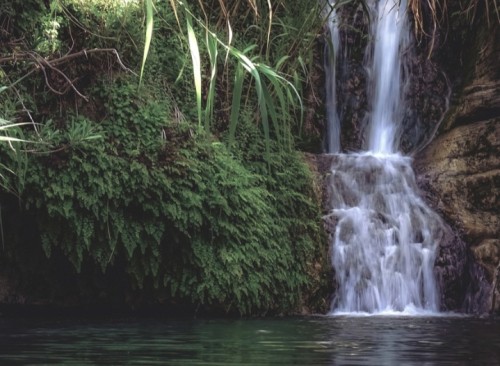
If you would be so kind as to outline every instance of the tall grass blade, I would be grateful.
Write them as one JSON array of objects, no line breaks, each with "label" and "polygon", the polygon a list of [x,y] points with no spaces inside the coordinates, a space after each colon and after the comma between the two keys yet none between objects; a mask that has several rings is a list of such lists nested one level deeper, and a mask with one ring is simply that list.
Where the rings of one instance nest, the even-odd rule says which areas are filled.
[{"label": "tall grass blade", "polygon": [[276,65],[275,69],[277,70],[281,70],[280,69],[283,65],[290,57],[289,55],[285,55],[280,58],[276,64]]},{"label": "tall grass blade", "polygon": [[266,49],[266,59],[269,59],[269,51],[271,46],[270,41],[271,34],[273,21],[273,11],[272,7],[271,0],[267,0],[268,5],[269,17],[269,24],[267,32]]},{"label": "tall grass blade", "polygon": [[[265,101],[269,116],[273,126],[274,132],[279,139],[282,135],[281,130],[279,123],[279,119],[273,100],[273,98],[270,93],[265,82],[263,80],[262,84],[262,88],[264,100]],[[281,148],[281,143],[280,146]]]},{"label": "tall grass blade", "polygon": [[[290,108],[297,109],[297,106],[300,111],[300,125],[302,124],[303,116],[303,106],[300,94],[294,85],[284,77],[274,70],[278,68],[272,68],[266,65],[259,65],[259,69],[263,75],[265,75],[272,84],[277,98],[279,102],[281,111],[281,117],[284,123],[290,122],[291,118],[288,112]],[[291,136],[282,135],[283,140],[284,139]]]},{"label": "tall grass blade", "polygon": [[152,0],[145,0],[146,14],[146,25],[145,42],[143,54],[143,58],[140,73],[139,87],[142,83],[143,76],[146,60],[148,55],[152,37],[153,31],[153,7]]},{"label": "tall grass blade", "polygon": [[239,114],[240,112],[243,84],[245,77],[244,71],[242,65],[238,64],[235,71],[233,92],[232,97],[231,109],[229,129],[229,142],[231,145],[234,141],[236,128],[238,123]]},{"label": "tall grass blade", "polygon": [[215,91],[217,71],[218,51],[217,45],[217,41],[208,31],[206,34],[206,42],[209,55],[210,62],[211,68],[210,83],[206,102],[205,117],[205,127],[208,131],[210,128],[210,122],[213,116],[213,112],[215,99]]},{"label": "tall grass blade", "polygon": [[198,120],[198,126],[201,127],[202,123],[202,109],[201,86],[201,63],[199,49],[198,44],[194,30],[192,25],[192,21],[191,14],[187,11],[186,16],[188,39],[189,47],[192,60],[194,79],[196,97]]},{"label": "tall grass blade", "polygon": [[0,136],[0,142],[26,142],[26,141],[21,139],[8,136]]},{"label": "tall grass blade", "polygon": [[231,24],[228,19],[227,23],[228,27],[228,41],[226,49],[227,49],[226,55],[225,58],[225,62],[226,64],[229,56],[229,47],[231,47],[231,45],[233,37],[233,33],[232,29]]},{"label": "tall grass blade", "polygon": [[[302,80],[299,75],[297,71],[294,71],[293,74],[294,86],[297,91],[300,95],[303,95],[302,84]],[[303,125],[304,113],[303,108],[301,105],[300,112],[300,116],[298,125],[299,137],[301,137]],[[298,102],[302,103],[302,98],[300,98]],[[288,89],[287,92],[288,96],[290,99],[289,91]],[[303,74],[307,76],[307,71]]]},{"label": "tall grass blade", "polygon": [[[246,75],[245,71],[251,75],[251,79],[255,84],[247,89],[256,93],[258,108],[265,140],[266,152],[266,160],[269,161],[270,153],[270,122],[278,140],[282,142],[281,146],[291,146],[291,111],[300,107],[301,123],[303,116],[303,108],[301,96],[294,84],[286,79],[285,75],[278,72],[281,68],[290,68],[289,62],[294,59],[293,55],[285,53],[278,61],[275,67],[260,64],[247,56],[248,52],[258,47],[256,43],[242,51],[232,47],[233,33],[227,10],[223,0],[219,0],[229,32],[227,42],[221,41],[216,34],[209,30],[208,17],[203,8],[203,4],[198,0],[205,16],[205,23],[190,11],[186,3],[176,0],[169,0],[178,20],[177,12],[179,8],[183,8],[187,23],[188,42],[192,61],[198,112],[198,123],[201,128],[203,120],[206,130],[210,129],[215,104],[216,92],[218,49],[219,45],[225,49],[225,71],[230,71],[227,62],[230,54],[236,61],[236,67],[234,71],[234,82],[229,120],[229,144],[234,141],[236,130],[238,124],[242,101],[244,101],[243,92]],[[200,52],[193,27],[194,21],[206,31],[206,43],[210,64],[210,75],[205,108],[202,112],[202,102],[201,89],[202,85]],[[269,7],[269,26],[266,31],[254,24],[248,28],[247,32],[255,29],[267,38],[267,48],[281,36],[288,37],[296,28],[284,28],[286,33],[279,35],[271,40],[271,28],[274,23],[272,1],[266,0]],[[293,53],[300,52],[298,47],[294,47]]]},{"label": "tall grass blade", "polygon": [[[32,123],[28,122],[11,123],[11,122],[2,118],[0,118],[0,131],[4,131],[2,130],[9,131],[9,130],[16,131],[20,131],[17,128],[24,125],[32,125]],[[24,139],[19,138],[10,136],[0,136],[0,142],[5,142],[9,144],[12,149],[14,149],[12,145],[10,144],[13,142],[31,142]]]},{"label": "tall grass blade", "polygon": [[231,52],[238,60],[245,69],[250,73],[253,78],[255,82],[255,87],[257,95],[259,109],[265,140],[266,152],[265,157],[268,162],[270,158],[270,137],[269,122],[267,106],[265,99],[262,82],[259,71],[254,63],[243,53],[233,48],[232,47]]},{"label": "tall grass blade", "polygon": [[170,0],[171,7],[174,13],[174,15],[176,19],[178,26],[182,34],[182,29],[179,18],[177,10],[176,1],[174,0]]}]

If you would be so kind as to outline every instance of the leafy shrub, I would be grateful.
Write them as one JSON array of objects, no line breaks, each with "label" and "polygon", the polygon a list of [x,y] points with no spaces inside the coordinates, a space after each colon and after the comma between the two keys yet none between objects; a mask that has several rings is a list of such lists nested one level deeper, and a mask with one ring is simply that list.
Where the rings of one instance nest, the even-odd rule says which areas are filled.
[{"label": "leafy shrub", "polygon": [[301,290],[308,284],[307,261],[314,256],[314,239],[318,238],[314,206],[307,194],[307,175],[304,165],[297,163],[297,156],[276,153],[271,176],[264,170],[250,170],[228,152],[224,145],[204,135],[194,135],[187,124],[173,124],[167,121],[168,110],[157,103],[131,97],[128,83],[118,87],[116,83],[110,90],[100,90],[100,97],[105,101],[107,118],[99,123],[78,116],[78,125],[91,124],[102,139],[76,139],[78,144],[64,145],[72,128],[60,133],[60,142],[67,148],[44,156],[32,156],[31,169],[26,181],[23,196],[27,209],[36,216],[44,250],[48,256],[55,250],[63,253],[78,271],[89,258],[105,271],[111,266],[124,263],[131,280],[138,289],[145,285],[168,289],[171,297],[244,314],[272,311],[289,311],[299,304]]}]

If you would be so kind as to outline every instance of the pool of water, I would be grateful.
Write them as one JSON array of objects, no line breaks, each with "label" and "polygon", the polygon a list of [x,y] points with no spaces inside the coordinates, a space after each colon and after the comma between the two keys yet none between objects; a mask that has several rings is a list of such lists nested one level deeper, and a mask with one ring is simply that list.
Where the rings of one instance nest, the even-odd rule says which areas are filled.
[{"label": "pool of water", "polygon": [[313,317],[237,320],[177,320],[125,319],[105,320],[45,319],[9,319],[0,316],[0,364],[11,365],[253,365],[476,365],[500,365],[500,319],[463,317],[333,316],[317,316]]}]

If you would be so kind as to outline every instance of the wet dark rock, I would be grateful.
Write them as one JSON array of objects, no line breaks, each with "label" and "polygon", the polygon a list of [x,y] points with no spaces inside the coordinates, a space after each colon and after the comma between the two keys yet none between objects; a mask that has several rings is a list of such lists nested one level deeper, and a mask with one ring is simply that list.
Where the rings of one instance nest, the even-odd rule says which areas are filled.
[{"label": "wet dark rock", "polygon": [[366,89],[368,76],[363,64],[366,49],[369,38],[367,35],[369,32],[369,19],[363,7],[359,4],[350,4],[340,8],[339,15],[341,22],[339,31],[341,48],[341,53],[337,59],[337,74],[339,79],[337,83],[338,109],[339,116],[341,123],[341,143],[342,151],[348,152],[361,150],[363,143],[363,125],[368,106]]},{"label": "wet dark rock", "polygon": [[400,143],[402,152],[410,153],[419,149],[430,140],[438,127],[448,106],[448,101],[450,93],[450,88],[447,80],[443,72],[439,70],[438,65],[424,53],[412,52],[407,59],[409,78],[409,86],[406,88],[405,95],[407,103],[403,118],[402,134]]},{"label": "wet dark rock", "polygon": [[441,298],[441,307],[443,311],[455,311],[471,313],[484,313],[488,311],[488,299],[490,290],[490,286],[485,279],[485,273],[483,268],[477,264],[468,250],[467,245],[451,227],[447,224],[447,229],[444,233],[443,238],[440,243],[439,250],[435,264],[435,273],[439,285]]}]

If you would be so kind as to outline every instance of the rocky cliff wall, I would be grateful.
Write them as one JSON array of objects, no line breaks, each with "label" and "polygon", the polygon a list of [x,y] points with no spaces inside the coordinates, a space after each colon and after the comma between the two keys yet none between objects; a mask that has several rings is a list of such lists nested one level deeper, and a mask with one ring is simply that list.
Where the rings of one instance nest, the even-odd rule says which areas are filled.
[{"label": "rocky cliff wall", "polygon": [[[467,30],[468,34],[452,41],[442,51],[455,54],[455,62],[448,56],[443,58],[444,62],[442,66],[451,77],[450,81],[454,88],[449,111],[432,141],[415,156],[415,167],[422,190],[426,192],[428,200],[454,228],[459,233],[466,245],[466,252],[459,248],[442,249],[439,260],[452,270],[462,266],[468,270],[455,279],[466,292],[462,309],[467,311],[482,312],[500,309],[500,300],[497,288],[496,304],[492,304],[494,292],[493,285],[500,260],[500,42],[499,24],[485,22],[481,24],[477,22]],[[464,29],[456,31],[464,35]]]}]

